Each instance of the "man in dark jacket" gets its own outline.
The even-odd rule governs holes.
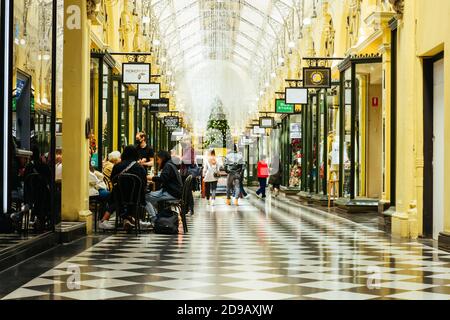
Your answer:
[[[181,177],[176,166],[171,159],[170,153],[166,151],[160,151],[157,156],[157,160],[158,166],[161,170],[161,174],[159,176],[151,177],[150,180],[161,185],[161,189],[157,191],[146,194],[146,209],[150,216],[152,221],[154,222],[156,218],[156,212],[155,208],[159,202],[164,201],[177,200],[181,199],[183,186]]]

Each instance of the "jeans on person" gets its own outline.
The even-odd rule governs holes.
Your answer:
[[[238,197],[247,197],[248,193],[245,191],[243,181],[241,178],[239,185],[240,193],[239,192]],[[236,197],[235,192],[234,190],[233,193],[233,197]]]
[[[259,188],[256,192],[257,195],[263,194],[262,195],[264,199],[266,196],[267,178],[258,178],[260,187]]]
[[[218,183],[217,181],[213,181],[211,182],[205,182],[205,186],[206,196],[207,200],[210,200],[211,197],[215,201],[217,188]]]
[[[227,199],[231,199],[231,196],[233,193],[236,198],[239,196],[240,190],[240,175],[236,173],[231,173],[228,175],[227,182]]]
[[[162,201],[166,201],[177,200],[176,198],[171,195],[166,191],[160,190],[157,191],[148,193],[145,196],[146,201],[146,205],[145,207],[147,212],[149,213],[151,221],[153,222],[156,220],[157,214],[155,207],[156,207],[158,203]]]
[[[102,200],[103,200],[107,201],[109,198],[111,194],[110,191],[109,191],[105,189],[99,189],[98,191],[99,195],[99,199]]]

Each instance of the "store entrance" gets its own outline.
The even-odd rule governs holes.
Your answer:
[[[364,202],[364,206],[374,211],[378,209],[378,203],[383,197],[386,175],[384,161],[386,157],[385,142],[385,119],[383,115],[383,73],[382,60],[379,56],[375,58],[364,58],[350,59],[344,62],[341,71],[341,111],[341,123],[340,132],[342,148],[340,152],[340,167],[341,185],[340,196],[352,200],[357,199]]]
[[[423,196],[424,206],[423,212],[424,218],[424,235],[438,240],[439,235],[444,229],[444,171],[445,167],[444,163],[445,141],[445,115],[444,92],[444,64],[443,53],[438,56],[424,60],[424,161],[425,165],[424,170],[424,192]]]
[[[382,88],[382,67],[381,63],[374,63],[372,64],[360,64],[356,66],[357,119],[356,128],[356,179],[355,183],[357,197],[375,199],[381,199],[383,191],[383,143]]]
[[[433,86],[433,159],[433,239],[438,239],[439,235],[444,229],[444,173],[444,154],[445,148],[441,147],[445,145],[444,133],[445,129],[444,118],[445,120],[444,103],[444,60],[442,59],[435,62],[433,68],[434,77]]]

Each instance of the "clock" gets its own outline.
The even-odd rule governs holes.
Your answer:
[[[313,67],[309,68],[304,68],[303,70],[304,88],[314,88],[316,89],[321,88],[331,88],[331,68]]]
[[[311,73],[310,78],[312,84],[318,85],[322,85],[324,80],[324,76],[322,72],[320,71],[315,71]]]

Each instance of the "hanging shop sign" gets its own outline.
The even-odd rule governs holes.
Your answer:
[[[151,68],[150,64],[146,63],[124,63],[122,66],[122,80],[123,84],[150,84],[151,74]]]
[[[265,128],[261,128],[260,126],[254,126],[253,129],[253,134],[256,135],[264,135],[266,133]]]
[[[139,84],[138,87],[138,99],[141,100],[158,100],[160,99],[161,91],[161,85],[158,83],[152,83],[148,84]]]
[[[285,102],[288,104],[300,105],[304,105],[308,104],[308,89],[304,88],[286,88],[285,91]]]
[[[151,100],[149,104],[149,111],[152,112],[169,112],[169,104],[170,102],[168,98],[162,98],[158,100]]]
[[[165,117],[164,118],[164,123],[167,129],[175,130],[176,129],[180,126],[180,118],[175,116],[167,116]]]
[[[273,117],[260,117],[259,120],[259,127],[262,128],[268,128],[270,129],[274,127],[275,123],[275,121]]]
[[[296,109],[294,104],[287,104],[284,99],[276,99],[275,106],[275,111],[276,113],[287,114],[292,114],[296,113]]]
[[[308,68],[303,68],[303,84],[304,88],[322,89],[323,88],[328,89],[326,88],[331,88],[331,69],[323,67],[312,67]]]

